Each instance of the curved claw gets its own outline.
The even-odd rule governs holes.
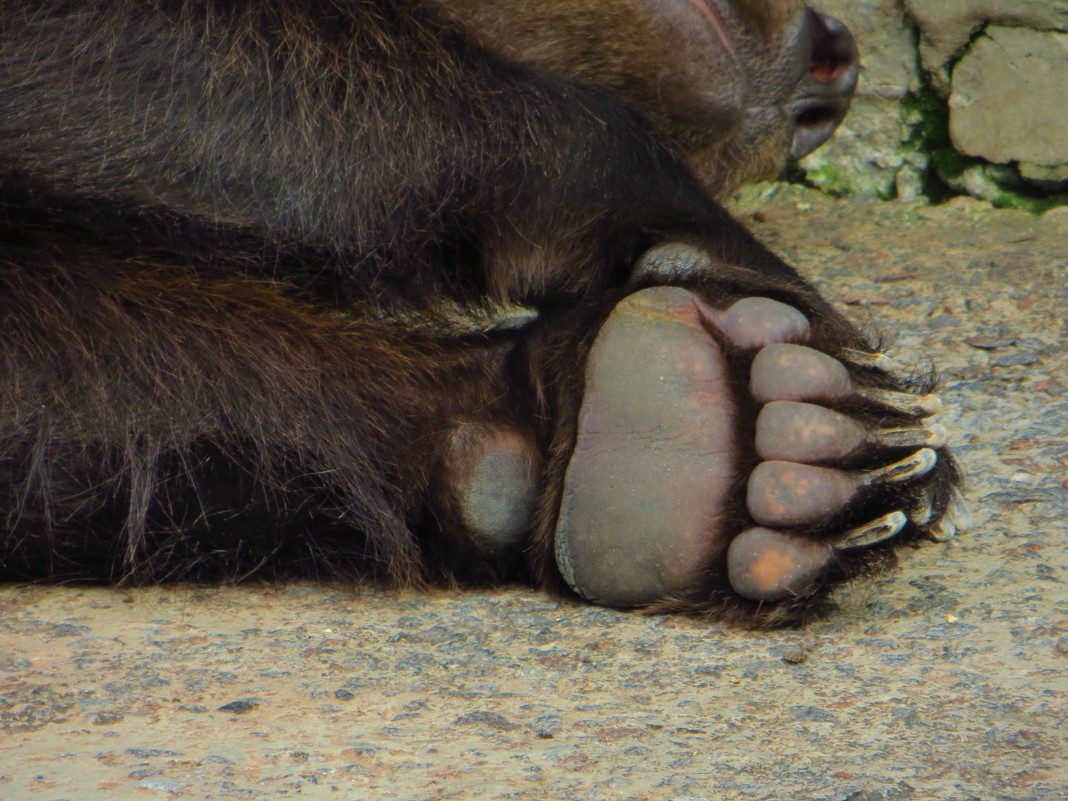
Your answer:
[[[927,493],[916,507],[909,512],[909,519],[913,524],[925,528],[925,534],[929,539],[939,542],[947,541],[954,538],[959,530],[965,530],[970,524],[970,513],[964,500],[959,491],[953,490],[951,498],[941,519],[932,522],[935,511],[931,496]]]
[[[863,482],[868,485],[878,482],[899,483],[926,475],[936,466],[938,458],[936,452],[929,448],[924,448],[899,461],[881,468],[863,474]]]
[[[953,521],[944,517],[927,528],[926,533],[927,537],[936,542],[946,542],[955,538],[958,532],[956,525]]]
[[[925,417],[933,416],[941,411],[943,407],[942,403],[938,396],[932,393],[919,395],[903,392],[871,388],[859,388],[855,392],[862,397],[904,413]]]
[[[898,535],[909,521],[907,517],[902,511],[894,511],[865,525],[854,529],[847,533],[844,539],[834,545],[835,550],[844,551],[867,548],[888,540]]]
[[[915,447],[936,448],[944,446],[948,438],[948,431],[942,425],[933,425],[929,427],[905,427],[882,429],[872,432],[869,437],[870,442],[888,447]]]
[[[848,348],[841,351],[843,357],[854,364],[865,367],[873,367],[888,372],[900,372],[901,366],[893,358],[882,352],[869,352]]]
[[[971,515],[966,502],[958,490],[954,490],[946,511],[942,518],[929,527],[926,532],[927,536],[931,539],[938,542],[944,542],[954,538],[959,532],[967,529],[971,523]]]

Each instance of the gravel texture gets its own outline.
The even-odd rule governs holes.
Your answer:
[[[305,585],[128,589],[10,585],[0,587],[0,795],[1,799],[256,799],[289,796],[356,799],[804,799],[808,801],[885,801],[900,799],[1051,800],[1068,798],[1068,605],[1065,534],[1068,523],[1068,323],[1068,209],[1037,218],[964,200],[940,207],[861,200],[836,201],[791,187],[750,191],[738,208],[757,233],[791,258],[859,319],[881,333],[898,359],[935,361],[944,376],[945,417],[967,474],[974,525],[967,534],[908,552],[898,573],[840,593],[840,612],[804,630],[754,634],[682,618],[648,617],[558,603],[523,588],[414,594]]]

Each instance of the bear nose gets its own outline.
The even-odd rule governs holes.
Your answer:
[[[807,41],[808,53],[806,70],[800,80],[789,108],[796,129],[790,153],[792,159],[799,159],[811,152],[829,139],[847,112],[858,81],[859,71],[858,50],[855,40],[847,27],[841,21],[809,7],[806,12],[806,27],[804,36]]]

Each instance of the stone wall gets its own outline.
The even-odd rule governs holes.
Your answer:
[[[814,0],[814,4],[849,24],[860,43],[863,67],[858,96],[836,140],[802,161],[796,177],[834,194],[861,193],[887,198],[928,196],[938,200],[954,194],[970,194],[999,204],[1036,210],[1068,203],[1068,0]]]

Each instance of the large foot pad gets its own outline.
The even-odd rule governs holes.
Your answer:
[[[699,572],[715,539],[719,514],[727,502],[734,468],[734,431],[728,366],[705,328],[693,296],[683,290],[660,288],[633,294],[621,302],[600,331],[587,364],[586,385],[576,444],[567,472],[556,535],[556,562],[569,585],[592,602],[616,606],[630,606],[699,586]]]
[[[943,432],[921,422],[938,408],[934,397],[886,389],[887,375],[874,366],[874,354],[840,354],[838,359],[813,346],[810,323],[798,309],[768,298],[744,297],[722,311],[707,305],[689,290],[658,286],[629,295],[612,312],[598,334],[588,357],[585,389],[574,448],[566,474],[555,534],[556,561],[565,581],[581,596],[598,603],[625,608],[726,592],[744,604],[764,604],[814,595],[850,571],[840,567],[897,537],[939,525],[948,480],[937,481]]]

